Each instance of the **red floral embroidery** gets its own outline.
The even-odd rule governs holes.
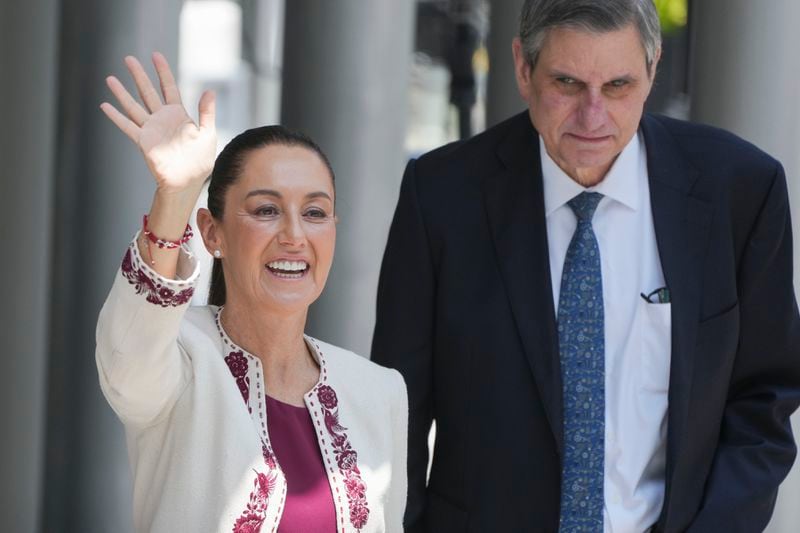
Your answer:
[[[337,463],[341,471],[342,470],[350,470],[357,469],[357,456],[356,452],[351,449],[349,449],[349,445],[346,443],[342,450],[338,455],[337,459]]]
[[[274,473],[264,474],[256,472],[256,477],[254,481],[254,488],[250,495],[250,500],[245,510],[236,521],[232,529],[233,533],[259,533],[266,517],[266,512],[269,498],[274,490],[276,483],[276,476]]]
[[[262,455],[266,463],[270,470],[274,470],[277,466],[277,462],[275,457],[271,450],[268,448],[266,444],[262,442]]]
[[[267,474],[257,472],[254,481],[254,488],[250,495],[249,503],[234,524],[232,529],[233,533],[259,533],[266,518],[269,499],[276,487],[278,476],[277,472],[278,466],[276,458],[266,439],[266,430],[262,439],[262,456],[268,470]],[[249,363],[244,351],[235,346],[228,340],[221,326],[218,313],[216,317],[217,326],[225,344],[235,348],[224,359],[238,387],[246,406],[250,409],[249,401],[250,383],[248,372]],[[258,396],[260,402],[260,390]]]
[[[135,265],[130,247],[124,256],[121,267],[122,274],[134,287],[137,294],[145,294],[148,302],[165,307],[177,307],[190,301],[194,291],[194,287],[189,287],[178,292],[163,285],[158,279],[154,279],[143,269]]]
[[[338,399],[334,390],[330,386],[324,385],[319,388],[318,393],[318,398],[321,404],[327,409],[334,409],[338,404]]]
[[[357,453],[348,442],[345,428],[339,424],[338,411],[334,411],[338,405],[338,399],[334,390],[329,385],[321,385],[317,391],[317,396],[323,408],[325,426],[332,439],[334,447],[334,454],[340,473],[344,478],[344,484],[350,512],[350,522],[355,528],[360,530],[366,525],[369,515],[368,503],[366,499],[366,487],[360,475],[360,471],[357,464]]]
[[[366,487],[362,480],[357,478],[353,478],[345,480],[345,486],[348,494],[353,494],[355,497],[362,498],[366,496]]]
[[[242,351],[232,352],[224,358],[235,380],[246,405],[249,403],[249,379],[247,376],[248,362]]]
[[[233,529],[233,533],[256,533],[260,532],[261,527],[264,521],[265,517],[263,516],[245,512],[235,523]]]
[[[350,521],[357,529],[361,529],[366,523],[368,519],[369,515],[369,510],[365,504],[362,505],[360,502],[354,503],[356,504],[351,504],[350,511]],[[350,497],[348,494],[348,498],[350,501]]]

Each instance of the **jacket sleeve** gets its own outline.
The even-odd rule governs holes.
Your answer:
[[[408,499],[404,522],[407,532],[420,527],[425,508],[428,456],[428,437],[433,417],[432,380],[434,313],[436,280],[428,238],[417,194],[415,162],[411,160],[406,169],[383,260],[378,288],[376,326],[372,346],[372,361],[399,370],[405,380],[408,391],[409,416],[408,429]]]
[[[792,240],[788,197],[783,169],[778,167],[768,194],[746,244],[739,269],[740,338],[721,429],[720,439],[705,490],[703,504],[689,530],[693,532],[725,531],[730,532],[762,532],[771,518],[779,485],[787,475],[795,459],[796,449],[789,418],[800,402],[800,319],[793,289]]]
[[[387,532],[403,532],[403,516],[406,506],[408,486],[407,477],[407,460],[408,404],[406,387],[402,376],[396,372],[391,372],[394,384],[393,388],[391,414],[393,443],[391,463],[392,479],[389,497],[385,510]]]
[[[126,426],[145,427],[158,422],[171,408],[191,378],[191,367],[187,356],[178,345],[179,326],[193,294],[199,271],[193,257],[186,250],[180,249],[177,280],[169,280],[160,276],[141,259],[135,239],[128,247],[109,294],[99,316],[96,332],[96,360],[101,388],[108,402]]]

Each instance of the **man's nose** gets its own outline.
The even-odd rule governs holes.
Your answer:
[[[582,96],[579,111],[579,118],[581,126],[588,132],[594,131],[600,129],[605,124],[607,116],[607,109],[605,99],[602,93],[599,89],[589,88]]]

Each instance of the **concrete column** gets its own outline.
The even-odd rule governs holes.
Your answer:
[[[282,122],[289,127],[304,131],[317,141],[328,155],[337,174],[338,241],[334,265],[323,296],[311,309],[309,333],[368,356],[374,322],[376,290],[380,263],[405,161],[404,141],[414,14],[414,2],[387,0],[340,0],[334,3],[315,0],[293,0],[286,3],[286,14],[283,75]]]
[[[131,82],[122,62],[124,55],[133,53],[148,63],[151,51],[160,50],[177,66],[178,24],[181,3],[168,0],[143,0],[136,2],[108,2],[101,0],[62,0],[59,96],[58,152],[55,174],[55,236],[53,290],[51,298],[51,373],[48,406],[47,467],[43,524],[46,531],[119,532],[132,531],[130,470],[122,426],[100,393],[94,359],[94,333],[98,312],[108,292],[126,246],[149,208],[155,186],[136,147],[106,119],[98,107],[102,100],[114,101],[103,80],[108,73],[116,73],[126,84]]]
[[[486,107],[486,127],[490,127],[520,112],[526,108],[526,103],[520,98],[515,79],[513,58],[511,45],[513,38],[519,34],[519,17],[524,0],[490,0],[490,14],[489,33],[487,45],[489,57],[489,66]]]
[[[244,18],[243,23],[242,55],[252,69],[251,88],[251,127],[255,127],[280,122],[280,112],[283,50],[284,37],[285,0],[241,0]]]
[[[45,433],[45,404],[47,382],[48,312],[52,249],[52,213],[56,118],[54,113],[57,96],[57,27],[59,4],[56,0],[31,0],[26,2],[3,2],[0,6],[0,69],[4,82],[0,84],[0,113],[4,120],[4,127],[0,128],[0,160],[2,164],[0,191],[3,206],[0,210],[0,248],[3,252],[0,292],[4,299],[0,312],[0,403],[2,407],[0,449],[0,531],[37,531],[41,525],[40,515],[44,490],[42,482]]]
[[[779,159],[785,167],[790,192],[795,240],[795,288],[800,282],[800,150],[800,99],[800,65],[796,51],[800,46],[800,37],[795,22],[800,19],[800,3],[793,0],[773,0],[768,6],[747,0],[704,0],[692,3],[690,23],[693,29],[693,51],[691,75],[692,119],[716,125],[743,136]],[[800,467],[797,462],[789,477],[781,487],[775,514],[768,531],[774,533],[786,533],[797,530],[800,519]],[[793,417],[796,438],[800,439],[800,414]]]

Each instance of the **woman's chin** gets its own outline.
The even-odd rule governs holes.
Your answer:
[[[270,282],[269,287],[265,287],[259,299],[264,307],[291,314],[301,311],[306,311],[311,304],[319,297],[319,291],[312,290],[312,287],[290,286],[276,286]]]

